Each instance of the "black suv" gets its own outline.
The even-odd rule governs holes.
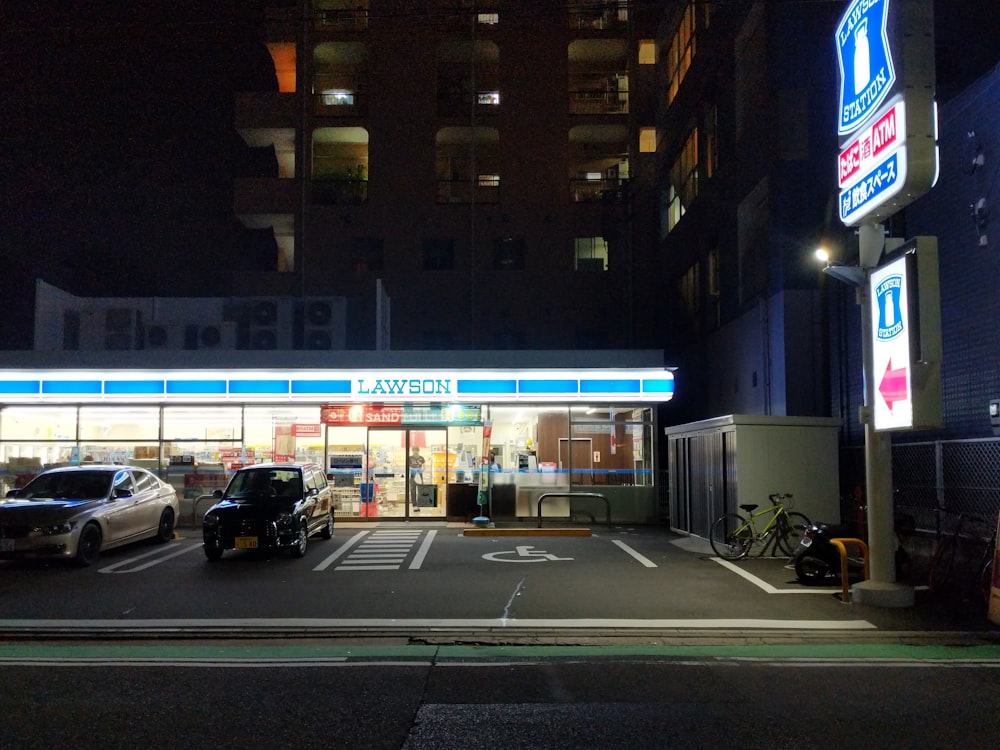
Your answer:
[[[313,463],[254,464],[240,469],[230,481],[225,491],[215,490],[217,502],[206,511],[203,521],[204,552],[209,560],[218,561],[226,549],[262,550],[288,549],[294,558],[305,554],[310,536],[318,531],[326,540],[332,538],[334,527],[334,507],[332,490],[321,467]]]

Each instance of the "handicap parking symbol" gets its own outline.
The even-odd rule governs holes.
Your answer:
[[[515,550],[509,550],[489,553],[482,555],[483,558],[491,561],[504,562],[531,562],[554,561],[564,561],[575,559],[571,557],[559,557],[542,550],[537,550],[532,546],[517,546]]]

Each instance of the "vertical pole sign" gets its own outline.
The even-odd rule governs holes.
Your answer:
[[[870,273],[871,334],[873,358],[873,378],[874,402],[871,406],[875,430],[904,430],[940,427],[942,422],[940,369],[941,347],[937,243],[935,237],[918,237],[903,246],[900,254]]]
[[[848,226],[881,221],[926,193],[936,182],[938,174],[937,123],[934,95],[935,84],[932,0],[852,0],[836,27],[835,39],[840,78],[837,132],[841,142],[838,166],[839,210],[841,221]]]

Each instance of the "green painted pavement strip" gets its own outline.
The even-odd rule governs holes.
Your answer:
[[[1000,644],[951,645],[946,644],[833,643],[819,644],[615,645],[571,646],[541,645],[309,645],[205,645],[25,644],[0,644],[0,662],[26,659],[62,661],[107,660],[131,660],[157,662],[190,660],[291,662],[324,659],[356,660],[361,659],[465,660],[606,657],[632,658],[637,657],[725,659],[866,660],[959,661],[1000,661]]]

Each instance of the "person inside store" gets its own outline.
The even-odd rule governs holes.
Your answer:
[[[502,471],[502,466],[498,460],[497,456],[495,451],[490,451],[490,471],[494,473]]]
[[[425,463],[425,459],[420,453],[419,447],[414,446],[409,457],[409,466],[411,483],[416,484],[423,484],[423,468]]]

